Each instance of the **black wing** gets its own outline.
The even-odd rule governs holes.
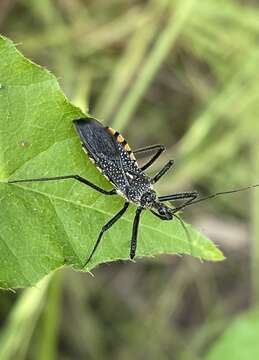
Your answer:
[[[98,164],[101,159],[104,159],[110,161],[119,161],[119,153],[117,144],[114,138],[100,122],[93,118],[87,118],[85,119],[79,119],[73,121],[75,125],[77,131],[84,147],[88,153],[95,161]]]
[[[82,119],[74,120],[75,127],[81,139],[83,146],[88,153],[89,157],[93,159],[97,167],[110,181],[113,185],[124,193],[125,193],[130,181],[127,171],[128,166],[127,163],[134,163],[129,158],[127,153],[109,130],[95,119],[91,118],[86,119]]]

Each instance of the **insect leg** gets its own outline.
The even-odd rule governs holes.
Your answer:
[[[89,263],[93,256],[95,252],[99,245],[104,233],[114,225],[116,221],[118,221],[128,208],[129,204],[128,202],[125,202],[124,207],[111,219],[103,226],[101,231],[96,242],[92,251],[90,255],[87,259],[83,266],[84,267]]]
[[[165,150],[165,146],[163,145],[157,144],[159,145],[154,145],[138,149],[137,149],[134,151],[133,152],[134,154],[147,152],[151,151],[156,150],[155,154],[152,157],[148,162],[141,167],[141,171],[142,169],[143,171],[152,165]]]
[[[167,162],[164,166],[151,180],[152,183],[156,183],[169,169],[173,166],[174,162],[175,161],[171,160]]]
[[[132,260],[135,256],[137,246],[137,242],[138,228],[140,219],[140,215],[143,209],[144,208],[138,207],[136,211],[136,212],[133,225],[132,234],[131,242],[130,253],[130,257]]]
[[[162,196],[157,199],[162,202],[165,201],[175,200],[188,199],[187,201],[186,201],[181,205],[172,209],[172,214],[173,214],[177,212],[193,202],[198,196],[199,195],[198,192],[185,192],[181,193]]]
[[[43,182],[52,181],[69,179],[73,179],[83,183],[88,186],[103,194],[108,195],[114,195],[116,194],[116,190],[114,189],[110,191],[107,191],[103,189],[92,183],[86,179],[78,175],[66,175],[64,176],[51,177],[41,178],[23,179],[13,180],[9,180],[8,183],[16,183],[35,182]]]
[[[165,201],[169,201],[185,199],[187,198],[193,200],[197,198],[199,194],[195,191],[191,191],[193,192],[183,192],[174,194],[166,195],[165,195],[158,197],[158,200],[162,202]]]

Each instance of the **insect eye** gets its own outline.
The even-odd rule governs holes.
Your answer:
[[[159,214],[164,216],[165,214],[166,216],[166,212],[164,208],[160,208],[162,209],[159,209]]]
[[[162,207],[158,210],[159,212],[159,214],[163,216],[169,220],[173,219],[172,218],[172,216],[171,212],[166,208]]]

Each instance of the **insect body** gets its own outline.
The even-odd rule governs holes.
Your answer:
[[[151,191],[151,184],[149,179],[139,167],[131,150],[125,139],[116,131],[109,127],[105,128],[101,123],[94,119],[83,119],[74,121],[77,130],[81,139],[83,149],[87,152],[89,156],[95,163],[97,167],[108,179],[114,186],[119,194],[126,198],[129,201],[135,203],[140,204],[141,198],[144,193]]]
[[[171,220],[174,212],[180,209],[172,209],[162,203],[163,199],[159,198],[153,188],[153,184],[157,182],[173,165],[173,161],[169,161],[158,174],[151,178],[144,173],[144,170],[152,164],[164,150],[163,146],[157,145],[147,148],[137,150],[135,153],[150,151],[156,151],[150,161],[142,167],[139,166],[131,149],[123,136],[113,129],[109,127],[105,127],[95,119],[90,119],[82,119],[74,120],[74,123],[81,140],[83,148],[94,162],[103,175],[113,184],[114,188],[109,194],[117,194],[123,196],[125,199],[124,207],[105,226],[103,232],[109,228],[121,217],[128,207],[130,202],[137,205],[136,213],[133,225],[130,254],[131,260],[135,257],[137,241],[137,235],[140,216],[142,210],[149,209],[156,215],[163,220]],[[197,192],[190,192],[171,195],[170,199],[193,199],[197,197]],[[87,261],[87,264],[93,255],[103,235],[102,231],[92,252]]]
[[[89,263],[98,247],[105,232],[115,224],[126,211],[131,202],[137,207],[133,224],[132,233],[129,258],[133,259],[136,253],[138,229],[141,213],[144,210],[149,210],[156,216],[163,220],[172,220],[178,211],[189,205],[220,195],[239,191],[258,186],[256,185],[240,189],[216,193],[204,198],[196,199],[199,193],[195,192],[183,192],[162,196],[158,196],[152,186],[174,165],[172,159],[166,163],[159,172],[152,177],[146,175],[144,171],[153,164],[165,149],[164,145],[155,145],[133,151],[121,134],[109,127],[104,127],[100,122],[93,118],[86,118],[74,120],[75,127],[81,140],[82,146],[90,158],[101,172],[111,183],[115,189],[108,191],[97,186],[79,175],[69,175],[52,177],[15,180],[9,180],[9,183],[55,181],[59,180],[72,179],[76,180],[107,196],[119,195],[123,197],[125,201],[123,208],[117,213],[103,226],[94,246],[84,265],[85,266]],[[140,167],[135,158],[135,154],[152,152],[153,154],[148,162]],[[172,208],[163,203],[171,200],[185,200],[181,205]]]

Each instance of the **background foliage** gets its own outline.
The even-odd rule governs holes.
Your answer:
[[[161,193],[180,190],[197,189],[205,194],[258,182],[259,176],[258,118],[259,96],[258,66],[259,54],[257,43],[259,28],[259,11],[256,0],[203,1],[193,0],[107,1],[61,0],[27,1],[5,0],[0,2],[0,32],[15,41],[26,56],[50,69],[59,77],[62,88],[75,104],[123,131],[133,148],[153,143],[164,143],[169,151],[157,164],[157,169],[169,158],[176,159],[176,167],[158,187]],[[259,300],[258,271],[258,190],[204,203],[185,212],[184,217],[217,242],[227,255],[227,261],[218,264],[204,263],[187,258],[161,257],[132,264],[116,264],[97,268],[94,278],[68,271],[58,273],[52,278],[47,278],[36,288],[19,293],[2,292],[0,299],[1,342],[0,359],[86,359],[114,358],[187,359],[218,358],[237,359],[241,351],[256,349],[257,344],[250,335],[256,325],[247,310],[256,307]],[[240,352],[230,351],[229,330],[235,336]],[[237,329],[238,316],[242,312],[241,331]],[[244,330],[250,342],[240,342]],[[235,318],[234,330],[227,329]],[[251,358],[251,353],[242,353],[245,358]],[[259,317],[255,310],[253,318]]]

